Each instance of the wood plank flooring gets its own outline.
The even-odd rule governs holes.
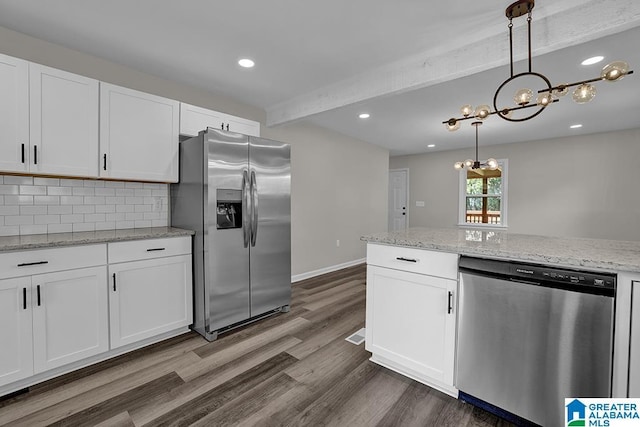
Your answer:
[[[242,426],[433,426],[479,427],[512,425],[488,413],[372,363],[363,345],[356,346],[343,339],[365,325],[365,265],[360,265],[296,283],[293,287],[291,310],[223,335],[211,344],[195,333],[186,334],[37,385],[27,393],[0,400],[0,425],[21,426]]]

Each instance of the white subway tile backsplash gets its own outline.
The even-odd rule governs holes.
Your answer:
[[[65,205],[76,205],[83,204],[84,202],[84,197],[82,196],[60,196],[60,204]]]
[[[5,195],[4,197],[5,205],[34,205],[33,196],[23,196],[9,195]]]
[[[47,187],[47,193],[48,195],[61,196],[71,196],[72,194],[72,188],[70,187],[56,187],[51,186]]]
[[[95,213],[95,206],[93,205],[74,205],[73,208],[73,213],[76,214],[91,214]]]
[[[168,226],[169,188],[166,184],[38,177],[0,175],[0,236],[49,233],[58,233],[160,226]]]
[[[117,191],[113,188],[95,188],[95,196],[115,196],[115,191]]]
[[[35,224],[59,224],[60,222],[60,215],[36,215],[35,214],[34,219]]]
[[[60,203],[60,197],[63,197],[61,196],[33,196],[33,198],[34,204],[39,205],[59,205]]]
[[[65,214],[71,214],[73,213],[73,209],[72,205],[49,205],[51,206],[47,206],[48,210],[47,214],[58,214],[56,215]]]
[[[33,185],[33,177],[23,176],[4,176],[4,184],[26,185]]]
[[[20,235],[35,234],[46,234],[47,232],[47,225],[21,225],[20,228]]]
[[[72,232],[72,224],[49,224],[47,227],[47,233],[61,233]]]
[[[39,205],[35,206],[31,205],[25,205],[23,206],[19,206],[20,216],[21,215],[46,215],[48,212],[48,207],[45,205]]]
[[[0,194],[7,195],[15,195],[19,194],[19,187],[18,185],[14,185],[2,184],[4,185],[0,185]]]
[[[72,229],[73,232],[91,231],[95,231],[95,223],[74,223]]]
[[[60,186],[60,179],[54,178],[48,178],[34,177],[33,180],[33,185],[38,186]]]
[[[34,223],[34,216],[32,215],[16,215],[14,216],[5,216],[5,225],[9,226],[12,225],[33,225]]]
[[[116,196],[127,197],[131,197],[135,195],[135,191],[134,189],[130,189],[124,188],[122,189],[116,189]]]
[[[61,220],[60,222],[64,224],[67,223],[71,224],[76,223],[83,223],[84,221],[84,215],[82,214],[73,214],[69,215],[61,215]]]
[[[92,187],[73,187],[72,191],[74,196],[94,196],[95,194],[95,189]]]
[[[16,205],[2,205],[4,206],[0,206],[0,215],[4,216],[9,215],[20,215],[20,207]]]

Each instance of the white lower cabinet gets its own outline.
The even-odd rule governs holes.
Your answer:
[[[377,262],[382,254],[393,250],[389,247],[374,247],[368,246],[366,317],[366,349],[372,353],[371,360],[375,362],[456,397],[457,391],[454,386],[456,307],[457,282],[455,273],[451,273],[453,277],[439,277],[426,274],[400,270],[386,266],[372,265],[370,261]],[[406,250],[400,250],[397,256],[389,257],[395,265],[398,259],[403,260],[415,270],[420,270],[429,264],[429,251],[420,251],[407,254]],[[450,255],[437,265],[437,271],[453,271],[446,268],[446,264],[457,265],[457,254],[445,254]],[[434,253],[437,259],[441,257],[443,253]]]
[[[191,255],[182,255],[169,257],[110,265],[109,270],[110,282],[109,305],[111,324],[111,347],[116,348],[191,324],[192,316]]]
[[[32,307],[31,302],[31,277],[21,277],[9,279],[0,280],[0,340],[2,347],[0,354],[0,385],[10,383],[33,375]]]
[[[31,287],[33,312],[34,372],[39,373],[104,352],[109,350],[106,266],[95,267],[33,276]]]

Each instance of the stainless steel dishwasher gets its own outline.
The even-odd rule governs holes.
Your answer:
[[[462,256],[459,261],[460,279],[456,368],[456,383],[461,399],[491,411],[520,424],[525,420],[544,426],[564,425],[564,397],[610,397],[611,393],[614,299],[616,284],[615,274],[559,269],[545,266],[477,258]]]

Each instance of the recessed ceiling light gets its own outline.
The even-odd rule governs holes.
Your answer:
[[[360,115],[359,113],[359,118],[364,119],[366,119],[370,117],[370,114],[368,113],[361,113]]]
[[[586,59],[581,62],[581,65],[592,65],[602,61],[605,58],[602,56],[595,56]]]
[[[573,129],[581,128],[584,125],[580,124],[573,124],[575,125],[571,125],[570,128]]]
[[[250,68],[254,67],[255,64],[253,60],[246,58],[238,60],[238,64],[242,67],[246,68]]]
[[[426,146],[429,148],[434,148],[435,146],[435,144],[430,144]]]

